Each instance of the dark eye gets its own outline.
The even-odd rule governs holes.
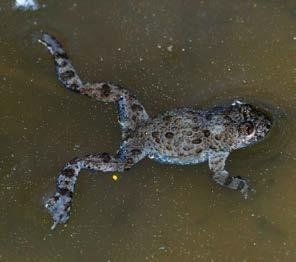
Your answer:
[[[254,128],[254,126],[250,123],[246,123],[246,128],[245,126],[246,130],[246,133],[249,135],[253,132]]]
[[[252,123],[247,122],[243,124],[242,124],[240,128],[241,128],[241,130],[244,134],[249,135],[253,133],[254,129],[254,127]]]

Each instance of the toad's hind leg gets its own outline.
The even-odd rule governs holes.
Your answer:
[[[105,81],[92,84],[87,83],[83,84],[76,72],[61,44],[53,37],[48,34],[44,33],[40,41],[49,51],[52,55],[55,62],[57,75],[59,80],[66,88],[94,98],[99,101],[106,102],[117,102],[118,104],[119,121],[122,128],[124,138],[128,136],[129,132],[136,129],[140,125],[146,122],[149,118],[142,104],[137,99],[137,98],[124,88],[111,82]]]
[[[123,133],[123,138],[125,139],[131,131],[135,130],[138,127],[148,121],[149,117],[145,110],[143,106],[137,99],[134,95],[133,95],[126,89],[122,87],[111,82],[99,82],[101,83],[90,84],[83,86],[79,91],[80,93],[94,98],[99,101],[108,102],[117,102],[117,106],[119,118],[119,122],[121,126]]]
[[[60,44],[55,38],[48,34],[44,33],[39,41],[42,44],[47,48],[53,57],[55,62],[56,68],[56,72],[59,80],[65,87],[74,91],[80,90],[78,89],[84,85],[76,72],[76,71],[70,61],[66,53]]]
[[[116,156],[108,153],[102,153],[94,155],[90,155],[80,158],[73,159],[62,168],[57,179],[57,186],[56,193],[46,202],[45,206],[50,213],[54,222],[52,229],[54,229],[57,224],[67,222],[69,218],[71,205],[76,182],[81,170],[85,169],[96,172],[122,172],[128,169],[145,157],[146,153],[137,147],[125,145],[122,148]]]

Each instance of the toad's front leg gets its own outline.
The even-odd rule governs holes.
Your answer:
[[[216,183],[234,190],[239,190],[243,195],[245,199],[247,199],[249,190],[250,191],[256,191],[250,187],[244,178],[237,176],[234,177],[229,175],[229,174],[225,169],[225,162],[230,153],[227,152],[214,152],[210,154],[209,159],[209,167],[212,173],[213,173],[212,177]]]

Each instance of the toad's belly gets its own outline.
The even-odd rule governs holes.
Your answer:
[[[147,156],[151,159],[157,160],[156,161],[158,162],[167,164],[184,165],[189,165],[196,164],[204,162],[208,160],[208,153],[206,152],[201,152],[201,153],[197,155],[185,156],[178,156],[180,157],[173,156],[163,155],[159,153],[155,152],[157,153],[152,153]]]

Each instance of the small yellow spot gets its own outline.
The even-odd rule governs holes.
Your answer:
[[[118,180],[118,176],[114,175],[113,174],[112,178],[115,182],[116,181]]]

